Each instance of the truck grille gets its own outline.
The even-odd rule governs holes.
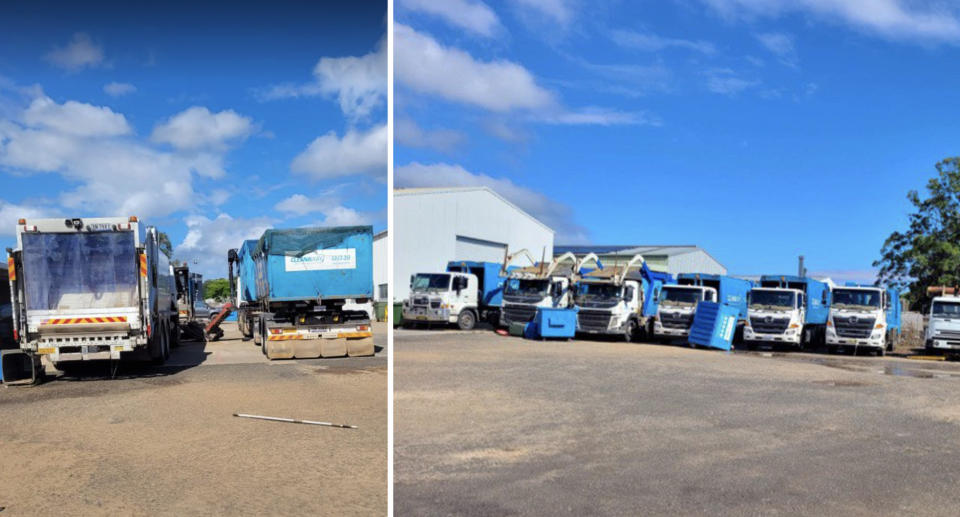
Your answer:
[[[836,332],[839,337],[854,338],[858,338],[862,339],[869,338],[873,330],[875,324],[876,318],[868,318],[846,317],[834,316],[834,323]]]
[[[960,331],[941,330],[936,332],[935,337],[939,339],[943,339],[960,340]]]
[[[578,328],[581,330],[604,331],[608,330],[612,315],[610,312],[605,311],[587,310],[581,309],[578,313]]]
[[[675,329],[687,329],[692,325],[694,314],[692,313],[686,314],[680,313],[661,312],[659,317],[661,324],[664,328]]]
[[[429,301],[428,297],[424,296],[422,297],[414,297],[413,300],[413,305],[427,306],[429,302]]]
[[[784,318],[768,317],[750,317],[750,323],[755,333],[766,334],[784,334],[789,326],[790,318]]]
[[[508,306],[503,309],[503,319],[505,324],[508,325],[512,323],[525,323],[530,322],[534,319],[536,312],[536,307],[516,306]]]

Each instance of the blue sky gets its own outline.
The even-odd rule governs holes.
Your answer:
[[[265,228],[313,225],[373,224],[375,231],[386,228],[386,2],[235,3],[227,10],[217,3],[179,2],[132,8],[125,2],[101,2],[93,6],[70,2],[5,2],[0,5],[0,247],[13,246],[13,227],[18,217],[134,215],[170,234],[176,257],[193,262],[208,276],[224,276],[226,250],[261,234]]]
[[[960,74],[950,73],[960,57],[960,11],[944,2],[885,0],[655,0],[596,3],[574,0],[454,0],[441,6],[425,0],[396,0],[396,116],[395,181],[397,186],[489,185],[557,229],[557,243],[702,245],[734,274],[794,272],[798,255],[805,254],[809,270],[839,279],[872,279],[872,263],[890,232],[906,227],[908,189],[922,189],[939,159],[960,153],[960,121],[951,108],[960,105]]]

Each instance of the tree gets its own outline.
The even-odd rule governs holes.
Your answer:
[[[158,235],[159,250],[169,259],[171,259],[173,255],[173,248],[170,240],[168,235],[164,232],[159,232]]]
[[[906,196],[917,211],[909,215],[909,229],[903,232],[895,231],[886,239],[881,250],[881,258],[872,264],[880,269],[878,275],[880,282],[902,289],[909,288],[908,301],[915,308],[925,306],[929,300],[926,291],[927,287],[940,285],[953,286],[960,285],[960,157],[946,158],[936,164],[937,176],[929,180],[926,187],[927,197],[922,199],[917,191],[911,190]]]
[[[230,296],[230,290],[229,281],[224,277],[205,281],[203,291],[204,295],[204,299],[208,299],[212,298],[218,301],[226,301]]]

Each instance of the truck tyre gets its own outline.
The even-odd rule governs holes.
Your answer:
[[[624,334],[624,338],[626,342],[633,342],[636,338],[638,330],[638,325],[635,319],[629,319],[626,325]]]
[[[180,344],[181,328],[178,322],[174,324],[174,329],[171,335],[171,348],[179,348]]]
[[[470,310],[465,310],[460,313],[457,320],[458,328],[461,330],[471,330],[475,327],[476,323],[476,317],[474,313]]]

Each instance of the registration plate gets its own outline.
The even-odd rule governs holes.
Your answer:
[[[420,320],[427,320],[427,316],[421,315],[419,315],[415,317],[417,318],[415,319]]]

